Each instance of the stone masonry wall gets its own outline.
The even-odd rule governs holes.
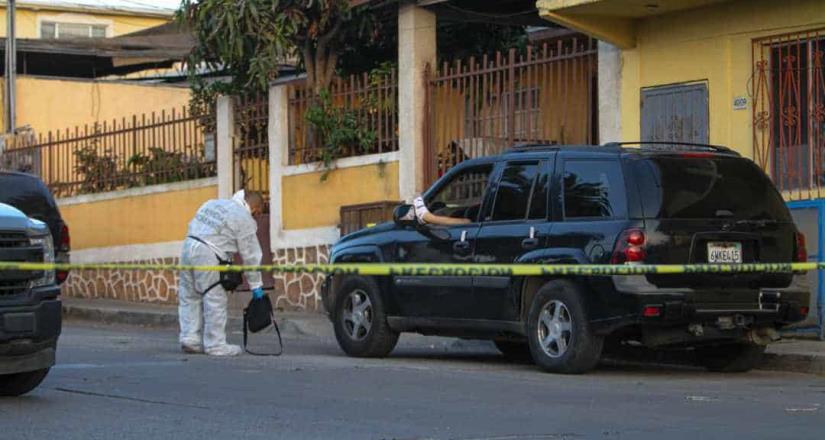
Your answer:
[[[91,299],[109,299],[162,304],[177,304],[177,274],[169,271],[85,270],[70,272],[69,277],[62,287],[62,295],[69,297]],[[136,261],[143,264],[178,264],[179,258],[160,258],[155,259]]]
[[[322,311],[320,292],[321,286],[324,280],[324,275],[304,273],[300,274],[286,273],[284,274],[274,274],[274,290],[277,295],[273,295],[276,308],[287,310],[316,311]],[[273,250],[273,264],[301,264],[328,263],[329,245],[320,245],[306,248],[292,248]]]
[[[171,271],[85,270],[87,271],[72,271],[62,289],[63,295],[67,297],[90,299],[108,299],[161,304],[177,304],[177,274]],[[280,310],[297,311],[322,311],[320,288],[325,276],[318,274],[303,274],[285,273],[273,275],[273,290],[269,292],[276,308]],[[304,248],[292,248],[273,250],[273,264],[301,264],[324,263],[328,261],[329,246],[321,245]],[[146,264],[178,264],[179,258],[161,258],[137,261]]]

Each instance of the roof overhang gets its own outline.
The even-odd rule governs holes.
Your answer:
[[[29,74],[53,76],[86,77],[96,77],[114,74],[123,74],[154,68],[169,67],[187,57],[195,43],[194,37],[187,31],[178,29],[176,25],[168,24],[136,33],[113,38],[43,39],[17,39],[17,47],[20,72]],[[5,49],[5,38],[0,38],[0,51]]]
[[[142,7],[136,5],[127,7],[121,6],[109,6],[101,1],[99,5],[78,3],[74,4],[70,2],[55,2],[44,0],[18,0],[15,8],[20,9],[39,11],[50,11],[73,12],[96,14],[153,17],[167,19],[171,19],[174,15],[176,11],[166,9]],[[5,3],[0,8],[6,8]]]
[[[720,3],[731,0],[537,0],[536,5],[540,16],[545,19],[568,28],[576,30],[625,49],[633,48],[636,44],[636,30],[638,21],[654,16],[692,9],[716,3]]]

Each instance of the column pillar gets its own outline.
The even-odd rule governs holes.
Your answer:
[[[216,108],[216,154],[218,181],[218,198],[230,198],[234,191],[234,173],[235,175],[233,152],[234,116],[232,96],[221,96],[217,98]]]
[[[436,65],[436,18],[435,14],[412,3],[406,3],[399,6],[398,19],[398,105],[399,129],[399,192],[402,199],[406,200],[424,189],[425,184],[423,171],[424,157],[424,143],[425,139],[424,126],[426,107],[424,74],[427,64]]]

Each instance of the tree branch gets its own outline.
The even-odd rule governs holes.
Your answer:
[[[312,54],[312,46],[310,41],[307,41],[302,49],[302,51],[305,67],[304,65],[307,75],[307,82],[312,85],[314,85],[316,81],[316,69],[315,60]]]
[[[324,87],[328,87],[331,83],[333,79],[337,65],[337,61],[338,55],[336,52],[329,52],[327,63],[322,79]]]

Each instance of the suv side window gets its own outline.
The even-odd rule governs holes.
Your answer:
[[[528,208],[531,212],[531,198],[538,179],[539,167],[539,162],[529,163],[508,163],[503,170],[498,186],[493,207],[492,221],[521,220],[527,218]]]
[[[571,160],[565,162],[564,167],[563,189],[564,203],[564,218],[569,219],[603,219],[620,218],[626,216],[626,203],[624,189],[624,183],[618,161],[606,160]]]
[[[433,194],[427,202],[428,209],[435,214],[445,216],[457,218],[466,218],[472,221],[477,221],[479,213],[492,169],[491,163],[468,168],[459,172]]]

